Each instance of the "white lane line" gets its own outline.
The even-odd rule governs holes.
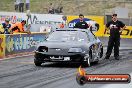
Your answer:
[[[34,54],[27,54],[29,55],[24,55],[11,57],[0,59],[0,61],[12,59],[17,58],[19,58],[31,56]]]
[[[25,64],[34,64],[34,62],[20,62],[18,63]]]

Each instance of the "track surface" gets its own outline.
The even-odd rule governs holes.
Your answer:
[[[79,64],[75,64],[61,63],[63,64],[57,63],[46,63],[40,67],[36,67],[33,62],[33,56],[29,56],[27,57],[15,58],[7,60],[0,61],[0,88],[114,88],[115,85],[116,87],[121,85],[122,87],[127,85],[128,86],[124,88],[132,88],[132,85],[130,84],[123,85],[123,84],[118,85],[102,84],[87,84],[83,86],[78,85],[75,79],[76,79],[77,68],[79,67]],[[112,55],[111,59],[110,57],[110,60],[103,60],[103,59],[98,63],[100,64],[92,64],[92,66],[90,67],[85,67],[85,69],[87,72],[88,73],[92,73],[97,74],[95,73],[104,74],[108,74],[112,73],[117,74],[115,73],[131,74],[132,72],[132,39],[123,39],[121,40],[120,55],[120,60],[115,60]],[[106,38],[102,38],[100,39],[104,42],[104,46],[108,45],[107,44],[108,39]]]

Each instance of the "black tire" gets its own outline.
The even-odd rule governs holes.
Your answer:
[[[89,55],[90,59],[94,58],[92,56],[92,50],[90,48]]]
[[[96,23],[95,25],[96,29],[97,32],[99,29],[99,24]]]
[[[34,64],[37,66],[41,66],[42,62],[40,62],[34,59]]]
[[[103,56],[103,45],[100,50],[101,52],[100,51],[100,56],[98,57],[102,58]],[[98,64],[99,63],[99,59],[98,61],[94,61],[94,64]]]
[[[103,56],[103,46],[101,49],[100,58],[104,57]]]
[[[93,55],[92,50],[91,48],[89,54],[90,59],[93,59],[92,53]],[[90,63],[98,64],[99,62],[99,60],[89,63],[92,64]],[[101,55],[100,54],[100,56],[101,56]]]
[[[94,64],[98,64],[100,62],[98,61],[94,61]]]

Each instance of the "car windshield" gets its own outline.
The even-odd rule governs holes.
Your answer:
[[[70,41],[74,41],[83,42],[81,41],[87,42],[88,40],[88,36],[86,32],[74,31],[56,31],[52,33],[52,35],[51,33],[47,39],[47,41],[65,41],[63,42]]]

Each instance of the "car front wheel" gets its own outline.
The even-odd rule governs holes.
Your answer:
[[[34,59],[34,64],[37,66],[41,66],[42,62],[40,62]]]

